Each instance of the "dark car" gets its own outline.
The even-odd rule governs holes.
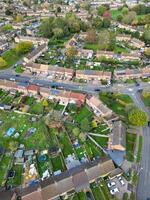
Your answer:
[[[99,88],[95,88],[97,89],[93,90],[99,92],[101,90]]]
[[[148,127],[150,127],[150,121],[148,121]]]

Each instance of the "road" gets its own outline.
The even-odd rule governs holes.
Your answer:
[[[113,86],[109,86],[109,87],[97,85],[87,84],[82,84],[70,82],[66,83],[50,81],[50,80],[43,78],[43,79],[25,75],[23,76],[17,76],[9,71],[4,71],[0,73],[0,79],[4,79],[9,80],[12,78],[17,82],[25,83],[30,84],[35,84],[46,87],[50,88],[51,87],[58,87],[63,89],[76,91],[80,91],[88,93],[97,93],[99,92],[94,90],[96,89],[100,89],[102,91],[118,92],[130,95],[133,99],[136,105],[147,113],[150,119],[150,114],[148,110],[144,105],[144,104],[140,98],[140,96],[138,90],[145,89],[150,87],[150,83],[141,83],[138,87],[133,84],[114,84]],[[143,130],[143,134],[144,140],[142,152],[141,168],[143,168],[139,173],[139,182],[137,190],[137,200],[147,200],[147,198],[150,198],[150,128],[146,126]]]

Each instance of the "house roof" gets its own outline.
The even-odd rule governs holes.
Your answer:
[[[80,173],[76,174],[72,177],[72,181],[74,185],[76,192],[78,192],[84,189],[89,187],[89,184],[88,177],[85,171],[81,171],[83,172],[78,172]]]
[[[122,122],[123,121],[116,121],[115,123],[114,121],[112,132],[110,136],[111,144],[114,145],[120,145],[124,147],[125,149],[126,147],[126,129]]]
[[[27,88],[28,91],[34,91],[38,92],[40,89],[40,87],[36,85],[28,85]]]

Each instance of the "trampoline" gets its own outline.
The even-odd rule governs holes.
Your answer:
[[[47,160],[47,159],[46,155],[40,155],[38,158],[38,159],[39,162],[43,162]]]

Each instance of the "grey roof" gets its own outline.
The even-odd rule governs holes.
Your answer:
[[[116,121],[115,123],[114,121],[112,133],[110,137],[111,137],[112,146],[113,145],[120,145],[124,147],[125,149],[126,147],[126,129],[122,122],[123,121]]]

